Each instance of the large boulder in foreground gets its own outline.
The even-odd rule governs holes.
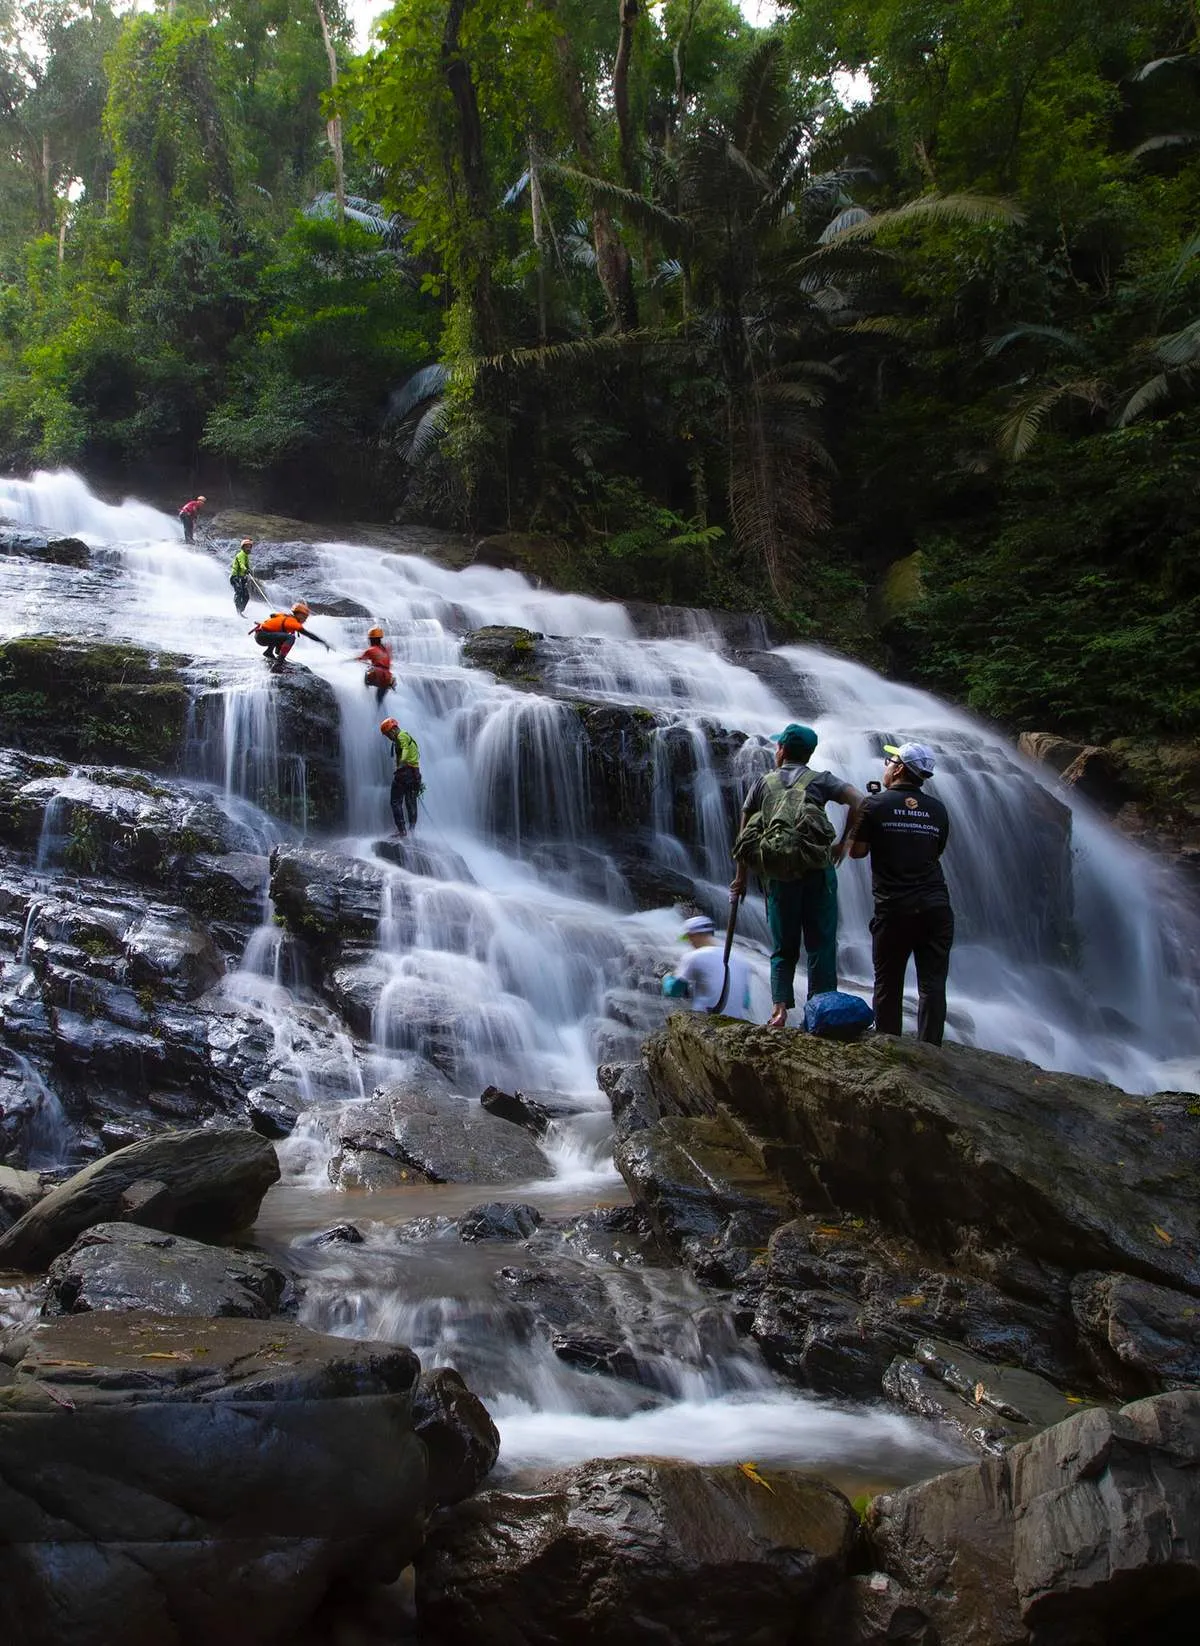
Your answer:
[[[156,1314],[207,1318],[230,1317],[267,1319],[279,1309],[289,1283],[286,1275],[260,1254],[213,1246],[131,1223],[102,1223],[87,1230],[52,1264],[47,1279],[43,1316],[146,1309]]]
[[[494,1491],[468,1501],[439,1519],[417,1563],[417,1604],[420,1623],[439,1639],[471,1642],[473,1646],[541,1646],[554,1640],[589,1646],[785,1646],[797,1639],[807,1606],[844,1574],[854,1539],[855,1516],[836,1489],[793,1473],[770,1470],[745,1472],[735,1465],[707,1468],[667,1459],[633,1458],[591,1462],[546,1481],[534,1497]]]
[[[679,1014],[646,1047],[650,1091],[664,1114],[727,1114],[765,1146],[764,1159],[808,1211],[838,1210],[869,1218],[949,1260],[967,1247],[1002,1247],[1073,1273],[1086,1270],[1123,1272],[1191,1294],[1199,1294],[1200,1205],[1194,1189],[1200,1170],[1200,1120],[1193,1100],[1178,1094],[1136,1099],[1114,1087],[957,1044],[937,1049],[885,1036],[852,1046]]]
[[[1004,1455],[875,1500],[869,1533],[873,1559],[925,1618],[939,1646],[1148,1646],[1192,1637],[1200,1594],[1200,1391],[1178,1391],[1144,1400],[1112,1413],[1092,1409],[1057,1425]],[[817,1635],[818,1646],[850,1646],[860,1635]]]
[[[41,1199],[0,1237],[0,1267],[32,1272],[45,1268],[85,1230],[102,1221],[132,1222],[205,1240],[221,1240],[252,1226],[264,1195],[281,1174],[272,1144],[252,1131],[197,1129],[166,1134],[127,1146],[81,1170]]]
[[[14,1381],[0,1389],[0,1637],[13,1646],[211,1646],[212,1642],[291,1643],[335,1582],[390,1582],[411,1558],[420,1537],[425,1479],[424,1450],[411,1430],[411,1404],[419,1363],[406,1348],[325,1337],[279,1321],[165,1319],[148,1315],[93,1314],[42,1324],[6,1351]]]

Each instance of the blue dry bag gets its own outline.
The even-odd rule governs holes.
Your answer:
[[[808,998],[804,1010],[804,1027],[807,1032],[821,1037],[842,1040],[855,1040],[874,1024],[873,1012],[867,1002],[858,996],[839,991],[829,991]]]
[[[692,991],[691,984],[687,979],[679,977],[673,974],[667,974],[662,981],[662,992],[665,997],[672,999],[685,999],[690,998]]]

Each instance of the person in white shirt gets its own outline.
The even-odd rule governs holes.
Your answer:
[[[725,969],[722,950],[715,942],[713,921],[708,916],[698,915],[685,922],[679,939],[689,944],[690,949],[674,972],[663,979],[663,992],[670,997],[689,994],[692,1011],[709,1011],[717,1005],[724,987]],[[721,1015],[750,1020],[750,969],[744,957],[732,950],[729,959],[729,987]]]

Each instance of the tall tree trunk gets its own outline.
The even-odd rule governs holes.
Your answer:
[[[632,191],[641,192],[640,169],[629,104],[629,76],[633,47],[633,33],[639,11],[639,0],[618,0],[619,16],[619,39],[613,74],[613,100],[618,125],[621,166],[625,186]]]
[[[327,123],[327,135],[333,155],[335,168],[335,200],[336,220],[340,228],[345,222],[345,184],[343,139],[340,115],[335,114]],[[331,91],[335,92],[338,84],[338,71],[336,53],[325,10],[323,0],[314,0],[329,65]]]
[[[699,7],[699,0],[689,0],[688,7],[679,36],[673,49],[674,83],[674,98],[667,122],[667,152],[672,152],[676,134],[684,116],[686,100],[686,84],[685,69],[686,53],[694,27],[696,17]]]
[[[622,332],[637,326],[637,306],[633,285],[631,259],[616,230],[608,206],[594,201],[591,213],[592,234],[597,263],[597,272],[614,325]],[[596,157],[589,112],[580,69],[569,37],[561,28],[556,34],[556,50],[571,136],[583,170],[597,176]],[[557,0],[541,0],[545,10],[557,17]]]
[[[469,0],[450,0],[443,32],[441,51],[442,72],[456,110],[455,141],[466,208],[464,243],[460,257],[462,278],[472,289],[479,342],[485,354],[497,352],[498,335],[493,302],[490,261],[491,241],[490,223],[491,213],[477,95],[469,64],[461,46],[460,33]]]
[[[537,288],[538,340],[541,345],[547,341],[548,331],[546,263],[545,245],[546,237],[544,203],[542,194],[536,144],[532,132],[528,139],[529,188],[533,236],[537,262]]]

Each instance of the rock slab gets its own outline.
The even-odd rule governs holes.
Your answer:
[[[956,1044],[935,1049],[886,1037],[851,1046],[737,1024],[708,1024],[679,1013],[646,1045],[650,1092],[665,1114],[728,1114],[763,1144],[760,1156],[809,1211],[840,1209],[870,1218],[949,1260],[968,1243],[1009,1248],[1068,1271],[1116,1270],[1192,1294],[1200,1293],[1200,1209],[1193,1189],[1200,1171],[1200,1120],[1186,1096],[1133,1098],[1113,1087]]]
[[[1130,1404],[1114,1414],[1093,1408],[1055,1426],[999,1457],[875,1500],[868,1536],[874,1561],[923,1613],[939,1646],[1143,1646],[1191,1636],[1200,1595],[1200,1392],[1177,1391]]]
[[[424,1450],[411,1429],[411,1403],[419,1365],[409,1349],[325,1337],[282,1322],[168,1320],[146,1314],[93,1314],[44,1323],[6,1350],[14,1381],[0,1389],[0,1637],[13,1646],[211,1646],[211,1642],[292,1642],[335,1581],[375,1582],[395,1579],[419,1542],[425,1482]]]
[[[734,1465],[708,1468],[666,1459],[634,1458],[590,1462],[547,1481],[534,1497],[497,1491],[469,1500],[437,1521],[417,1564],[417,1604],[420,1623],[440,1639],[471,1642],[473,1646],[544,1646],[557,1640],[592,1646],[791,1646],[812,1599],[843,1576],[853,1542],[855,1518],[848,1502],[833,1488],[789,1472],[765,1471],[757,1480]]]
[[[149,1310],[155,1314],[207,1318],[238,1317],[265,1320],[278,1311],[289,1282],[285,1274],[259,1254],[214,1246],[129,1223],[102,1223],[87,1230],[49,1268],[43,1317],[103,1311]]]
[[[41,1199],[0,1237],[0,1267],[32,1272],[45,1268],[86,1229],[100,1222],[129,1221],[202,1239],[222,1239],[252,1226],[266,1190],[281,1176],[277,1157],[271,1144],[251,1131],[195,1129],[165,1134],[124,1147],[86,1167]]]

